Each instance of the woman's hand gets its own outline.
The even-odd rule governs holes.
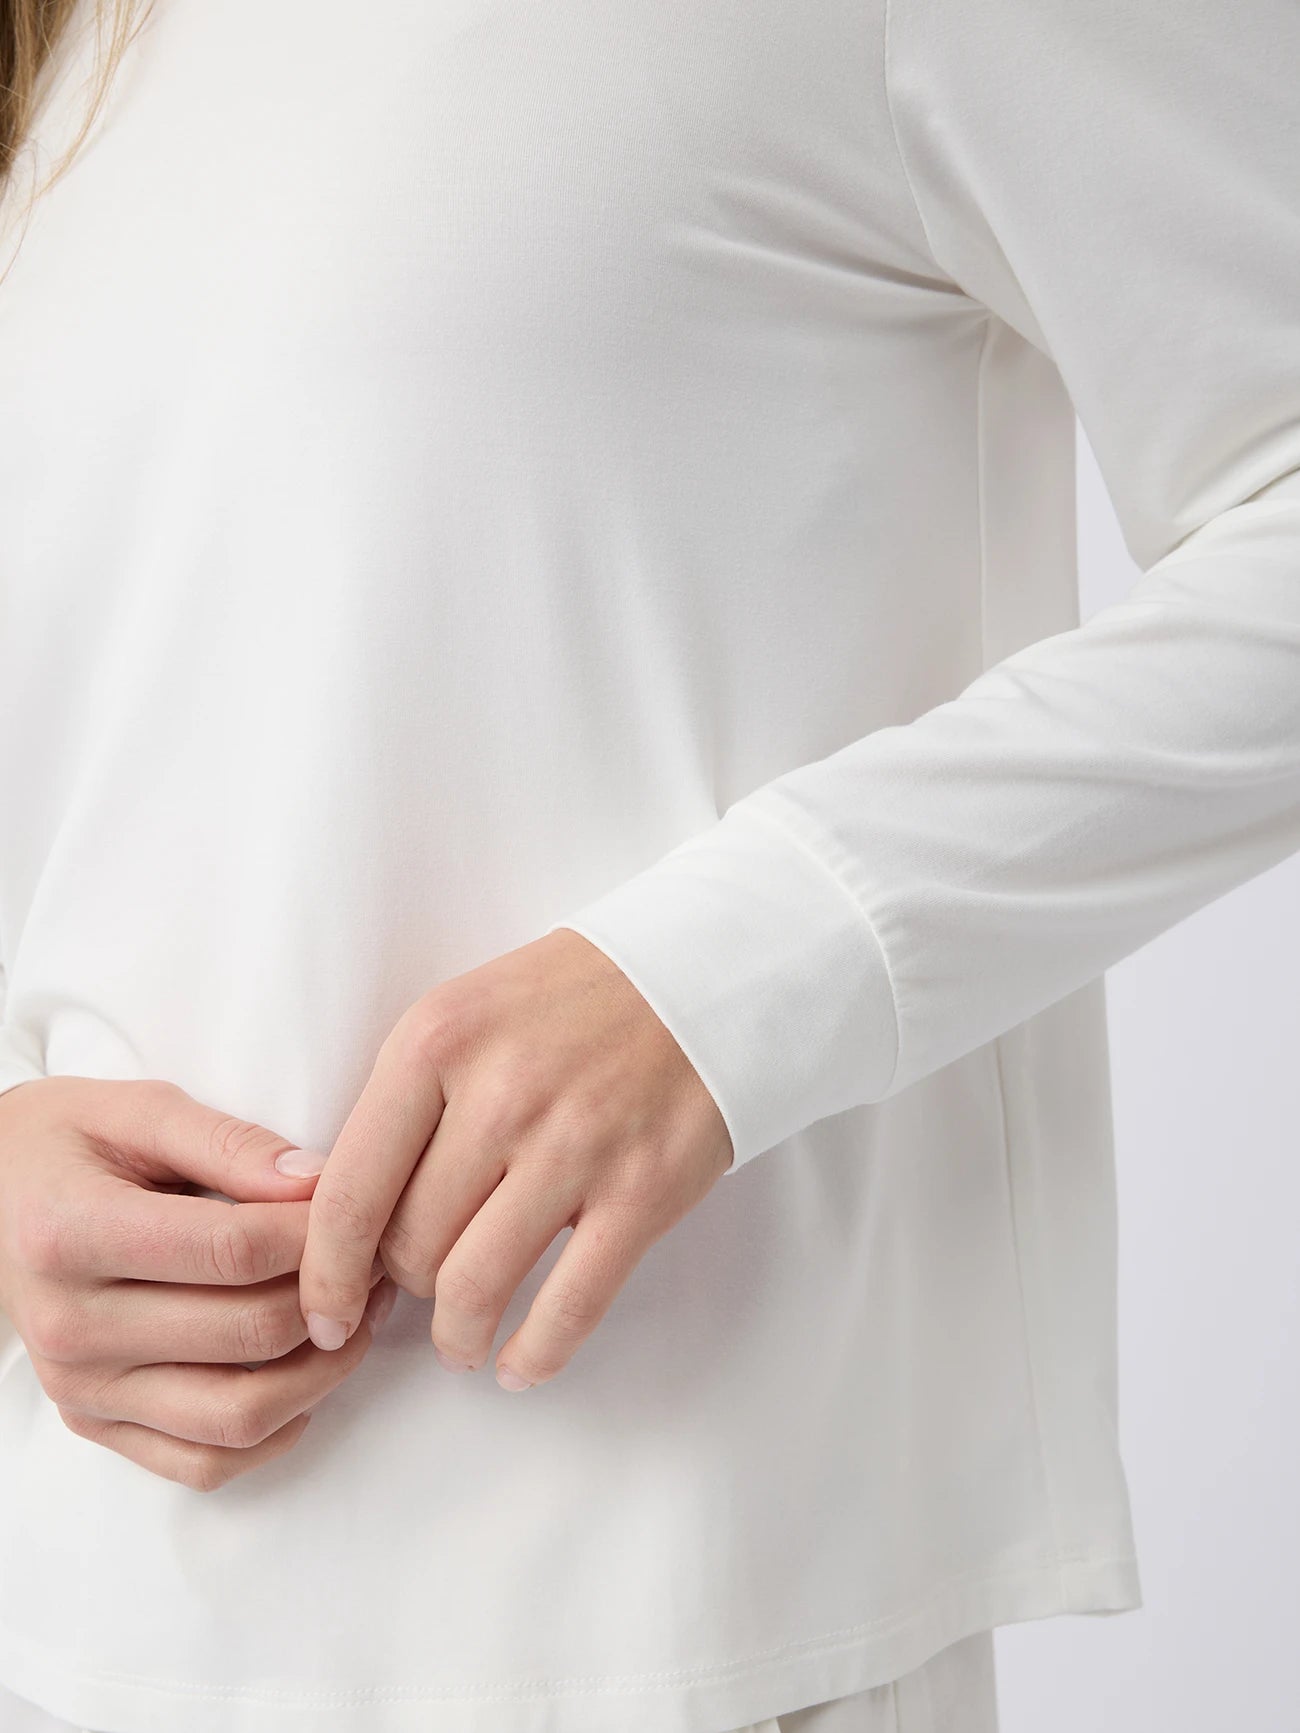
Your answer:
[[[315,1158],[269,1131],[204,1106],[170,1083],[51,1077],[25,1082],[0,1095],[0,1303],[24,1341],[39,1380],[70,1430],[164,1477],[206,1491],[292,1448],[306,1427],[309,1409],[353,1371],[397,1290],[390,1281],[372,1295],[368,1321],[341,1354],[324,1354],[305,1340],[296,1273],[305,1238]],[[236,1204],[181,1193],[186,1182],[238,1200]],[[274,1165],[287,1154],[288,1175]]]
[[[365,1304],[367,1274],[377,1248],[387,1269],[411,1294],[435,1300],[431,1334],[440,1361],[454,1371],[481,1366],[512,1294],[562,1228],[575,1228],[518,1329],[503,1345],[496,1371],[505,1388],[518,1389],[553,1378],[590,1334],[645,1251],[704,1197],[732,1161],[731,1139],[719,1110],[675,1040],[622,972],[595,945],[561,927],[433,990],[407,1010],[384,1043],[366,1086],[341,1131],[313,1197],[300,1274],[301,1303],[316,1343],[333,1350],[348,1341]]]

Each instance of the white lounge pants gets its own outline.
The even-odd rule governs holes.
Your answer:
[[[920,1667],[898,1679],[854,1694],[771,1717],[727,1733],[997,1733],[998,1724],[993,1631],[980,1631],[937,1652]],[[0,1728],[5,1733],[118,1733],[111,1729],[87,1729],[52,1714],[0,1687]],[[183,1709],[167,1729],[167,1733],[187,1733]],[[620,1733],[613,1722],[608,1733]]]

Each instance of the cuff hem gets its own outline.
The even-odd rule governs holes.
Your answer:
[[[627,975],[673,1035],[709,1090],[729,1129],[734,1154],[724,1177],[819,1118],[882,1098],[896,1073],[898,1024],[889,966],[877,935],[843,880],[779,820],[741,801],[705,832],[687,839],[651,865],[548,928],[569,927],[598,947]]]

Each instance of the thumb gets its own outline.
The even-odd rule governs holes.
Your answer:
[[[168,1082],[150,1081],[128,1091],[115,1090],[111,1113],[100,1116],[97,1131],[141,1180],[163,1186],[180,1179],[230,1201],[291,1201],[310,1198],[326,1155],[297,1147],[290,1138],[199,1101],[179,1086]]]

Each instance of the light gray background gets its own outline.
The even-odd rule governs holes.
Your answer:
[[[1119,1192],[1120,1436],[1132,1497],[1145,1606],[1119,1616],[1057,1618],[1001,1628],[996,1637],[1002,1733],[1295,1733],[1300,1727],[1300,938],[1300,856],[1294,856],[1189,917],[1110,970],[1107,977]],[[1079,521],[1082,616],[1122,598],[1139,574],[1123,545],[1090,448],[1080,431]]]

